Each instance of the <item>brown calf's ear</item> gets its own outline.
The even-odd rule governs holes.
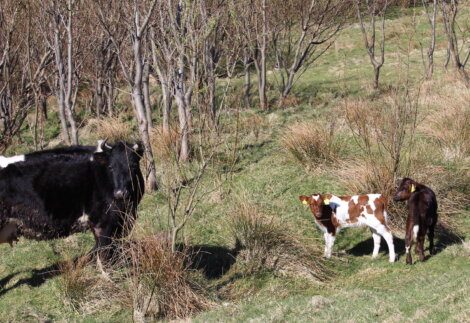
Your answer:
[[[301,204],[307,205],[309,204],[309,200],[310,198],[308,196],[302,195],[300,197],[299,195],[299,200],[303,203]]]

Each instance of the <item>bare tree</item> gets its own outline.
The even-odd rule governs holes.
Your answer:
[[[374,78],[373,85],[374,89],[378,89],[379,83],[380,70],[384,63],[385,57],[385,14],[389,3],[387,0],[383,1],[379,0],[365,0],[365,7],[363,10],[362,1],[360,0],[355,0],[356,10],[364,40],[365,46],[374,70]],[[381,21],[380,28],[381,35],[378,46],[379,48],[379,54],[376,53],[376,23],[377,15]],[[369,32],[365,25],[365,15],[369,16],[370,21]]]
[[[74,25],[74,16],[77,10],[78,1],[74,0],[61,1],[55,0],[50,0],[42,8],[44,11],[44,16],[48,17],[47,24],[43,30],[44,38],[54,53],[56,72],[57,77],[55,91],[58,99],[59,115],[61,123],[63,141],[69,144],[78,144],[78,130],[75,119],[74,113],[79,85],[79,80],[78,69],[76,65],[76,57],[74,49],[75,34]]]
[[[429,1],[425,0],[421,0],[426,13],[427,18],[431,28],[431,40],[427,52],[427,62],[423,59],[424,68],[427,79],[431,79],[433,74],[434,66],[434,54],[436,42],[436,19],[438,8],[438,0],[433,0],[432,12],[431,14],[429,6]],[[424,56],[423,52],[421,56]]]
[[[240,35],[243,39],[244,47],[246,51],[246,56],[245,60],[247,64],[254,64],[257,76],[259,103],[261,109],[268,109],[267,88],[266,72],[268,41],[270,27],[269,22],[270,13],[266,0],[254,0],[240,1],[232,0],[231,6],[236,14],[234,18],[237,24]],[[248,69],[250,65],[245,65]]]
[[[465,69],[465,67],[470,58],[470,45],[465,43],[465,38],[462,39],[462,45],[459,44],[459,38],[456,31],[457,25],[457,16],[459,9],[459,0],[449,0],[447,1],[441,1],[441,6],[443,17],[444,29],[447,36],[448,44],[448,54],[452,59],[454,67],[463,78],[468,86],[470,83],[470,77]]]
[[[39,107],[39,98],[45,95],[44,76],[45,69],[51,60],[51,53],[48,48],[38,47],[30,40],[35,37],[31,26],[31,15],[34,11],[26,4],[15,2],[0,2],[0,9],[0,151],[2,152],[9,147],[15,137],[19,134],[24,121],[31,108],[35,105]]]
[[[154,26],[153,42],[154,54],[154,64],[162,89],[164,111],[163,115],[166,120],[170,107],[168,93],[171,93],[177,109],[179,124],[180,146],[179,157],[183,162],[190,159],[190,139],[192,120],[192,113],[191,109],[194,90],[198,87],[200,81],[199,66],[204,64],[202,60],[202,45],[207,34],[209,21],[203,19],[205,1],[192,1],[188,2],[180,0],[162,2],[162,7],[158,14],[157,22]],[[164,129],[168,127],[164,120]]]
[[[156,169],[149,133],[149,122],[146,111],[144,99],[144,90],[143,79],[145,60],[145,48],[144,43],[148,30],[149,22],[157,4],[157,0],[153,0],[149,2],[145,10],[145,1],[135,1],[131,4],[125,5],[118,1],[113,4],[122,10],[131,13],[130,19],[121,21],[112,21],[108,19],[103,10],[102,3],[98,3],[97,7],[101,25],[108,34],[114,45],[124,78],[132,89],[131,96],[135,115],[138,125],[139,133],[145,149],[145,153],[148,163],[148,172],[147,181],[148,187],[152,190],[157,190],[157,184]],[[113,33],[116,29],[115,23],[124,23],[126,30],[126,34],[122,35],[123,39],[116,39],[117,35]],[[121,43],[127,40],[131,51],[128,56],[121,49]]]
[[[350,1],[329,0],[323,1],[312,0],[308,2],[302,1],[276,2],[276,10],[273,9],[273,20],[277,22],[276,27],[272,27],[274,53],[276,57],[276,62],[280,71],[281,80],[279,105],[289,95],[299,71],[304,71],[326,51],[333,43],[336,35],[346,21],[351,7]]]

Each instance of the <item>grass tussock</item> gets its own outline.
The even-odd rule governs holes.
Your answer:
[[[133,130],[128,121],[124,120],[124,116],[116,116],[110,117],[98,118],[90,119],[87,124],[84,131],[89,134],[89,138],[96,140],[102,139],[106,139],[110,142],[115,142],[123,140],[126,141],[132,141],[134,135]]]
[[[134,317],[134,321],[142,321],[148,319],[166,318],[167,319],[184,318],[200,311],[208,309],[212,304],[191,274],[185,262],[186,258],[184,252],[172,252],[168,239],[157,236],[151,236],[128,244],[124,248],[124,257],[129,263],[130,270],[129,275],[129,295],[132,299]]]
[[[340,157],[344,151],[345,147],[345,143],[338,134],[335,133],[335,124],[333,123],[327,126],[318,123],[306,122],[292,124],[281,138],[281,145],[298,161],[307,168],[313,167],[317,164],[326,164],[336,162]]]
[[[286,225],[282,225],[279,221],[262,213],[256,206],[248,203],[240,203],[232,212],[230,227],[235,238],[241,246],[241,250],[237,257],[237,268],[245,275],[252,275],[264,271],[270,271],[288,276],[301,277],[317,281],[326,279],[328,270],[325,265],[319,245],[315,242],[301,240],[297,235],[292,233]]]
[[[180,135],[176,128],[171,128],[168,132],[164,132],[161,127],[156,127],[150,130],[150,139],[153,152],[156,160],[163,162],[169,162],[173,160],[178,156],[180,149]]]
[[[102,279],[90,261],[88,257],[81,257],[76,260],[69,260],[62,263],[59,267],[61,273],[60,280],[60,288],[63,295],[63,299],[65,304],[73,308],[73,310],[82,314],[91,314],[99,312],[104,306],[110,308],[116,305],[121,305],[120,299],[123,293],[116,284],[110,281]]]
[[[431,85],[427,84],[429,96],[426,100],[434,107],[419,126],[421,132],[435,141],[440,149],[444,160],[449,161],[461,161],[466,159],[468,161],[470,154],[470,90],[466,88],[462,82],[454,81],[455,84],[451,87],[447,85],[442,86],[438,86],[437,82],[432,82],[433,89],[440,89],[433,91],[430,89]]]

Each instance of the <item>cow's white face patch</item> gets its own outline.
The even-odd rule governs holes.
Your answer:
[[[9,157],[0,156],[0,167],[4,168],[11,164],[18,162],[22,162],[25,161],[25,155],[19,155],[15,156]]]
[[[312,195],[312,198],[316,201],[318,201],[320,198],[320,196],[318,195]]]

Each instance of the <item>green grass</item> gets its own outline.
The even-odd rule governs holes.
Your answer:
[[[193,318],[196,322],[245,321],[320,321],[390,321],[468,321],[470,316],[470,245],[466,244],[441,245],[441,251],[425,262],[406,267],[403,257],[397,263],[389,264],[384,241],[379,259],[371,260],[372,245],[368,229],[349,229],[340,233],[334,248],[335,256],[327,265],[334,272],[330,281],[320,283],[264,272],[230,281],[232,273],[208,283],[213,290],[229,286],[231,297],[216,293],[216,307]],[[316,228],[309,212],[298,201],[298,195],[322,192],[349,193],[339,184],[334,165],[309,171],[300,166],[279,144],[279,138],[287,126],[297,121],[330,120],[337,111],[337,103],[344,97],[369,97],[372,69],[356,26],[345,30],[338,39],[338,45],[316,62],[297,82],[293,94],[301,100],[297,107],[268,112],[244,111],[243,114],[255,113],[270,121],[269,126],[263,127],[258,139],[248,133],[242,135],[238,162],[231,180],[225,182],[216,192],[209,194],[199,207],[182,233],[193,245],[201,244],[232,247],[234,243],[228,220],[230,210],[239,199],[247,199],[294,230],[298,235],[323,244],[320,233]],[[87,233],[60,240],[37,242],[22,239],[14,248],[4,245],[0,245],[0,321],[132,321],[132,311],[128,308],[105,308],[92,314],[77,312],[64,302],[60,278],[54,264],[84,253],[94,245],[92,235]],[[139,208],[137,231],[161,230],[167,226],[165,202],[161,193],[146,194]],[[402,49],[408,40],[395,32],[387,45],[387,55],[381,78],[383,84],[395,84],[399,78],[403,78],[406,55]],[[470,213],[468,205],[466,210],[454,216],[466,241],[470,238]],[[410,76],[417,81],[422,75],[420,54],[415,45],[410,57],[411,63]],[[440,36],[436,56],[436,78],[444,74],[442,66],[445,40]],[[406,16],[387,21],[387,26],[396,31],[410,24],[411,16],[408,11]],[[46,130],[46,138],[54,138],[59,132],[57,116],[53,114]],[[420,15],[417,39],[425,32],[425,19]],[[32,139],[29,130],[24,130],[25,145],[31,145]],[[12,152],[26,151],[26,146],[13,147]],[[273,101],[278,95],[274,87],[269,93]],[[357,149],[352,148],[348,155],[358,154]],[[270,74],[270,80],[274,85],[274,75]]]

